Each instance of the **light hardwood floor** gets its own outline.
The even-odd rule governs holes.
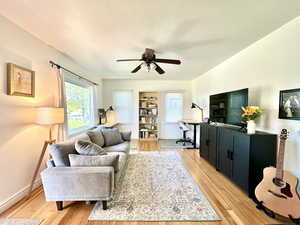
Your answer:
[[[44,219],[42,225],[188,225],[192,224],[207,225],[229,225],[227,224],[248,225],[280,224],[280,222],[269,218],[262,212],[257,210],[253,201],[235,185],[220,173],[218,172],[203,159],[199,157],[199,151],[195,150],[187,150],[177,149],[182,155],[183,161],[190,172],[221,218],[223,220],[216,222],[124,222],[107,221],[89,222],[87,219],[92,209],[93,205],[87,205],[82,202],[64,202],[64,211],[57,211],[55,203],[51,202],[46,202],[44,196],[42,188],[36,189],[30,199],[24,199],[0,215],[0,217],[17,218],[40,218]],[[141,141],[136,143],[136,147],[132,151],[155,151],[174,150],[172,149],[160,149],[158,143],[154,141]]]

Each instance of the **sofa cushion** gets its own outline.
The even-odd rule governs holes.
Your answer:
[[[121,133],[120,131],[122,139],[125,141],[130,141],[131,140],[131,136],[132,132],[130,131],[122,131]]]
[[[105,146],[111,146],[119,144],[123,142],[121,135],[118,128],[110,128],[108,129],[103,129],[101,130],[104,137],[105,142]]]
[[[116,145],[105,147],[104,148],[105,151],[108,152],[127,152],[125,153],[129,152],[130,144],[129,142],[124,142]]]
[[[87,135],[88,135],[92,142],[100,146],[101,147],[103,147],[105,142],[104,143],[104,138],[102,132],[98,129],[93,129],[95,130],[91,130],[87,131]]]
[[[114,171],[116,174],[119,170],[119,155],[100,155],[92,156],[82,155],[70,154],[69,157],[71,167],[95,167],[110,166],[114,167]]]
[[[98,145],[94,143],[87,141],[81,140],[77,140],[75,144],[75,148],[77,152],[81,155],[87,155],[91,156],[98,155],[105,155],[106,153],[104,149]]]
[[[123,152],[108,152],[107,155],[112,155],[110,156],[114,155],[114,156],[118,155],[119,157],[119,170],[123,170],[127,160],[128,154],[127,154]]]

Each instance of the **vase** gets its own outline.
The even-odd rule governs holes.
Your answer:
[[[247,133],[250,134],[255,134],[256,130],[256,124],[254,120],[251,120],[247,121]]]

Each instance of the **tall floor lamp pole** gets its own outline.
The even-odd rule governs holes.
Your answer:
[[[45,107],[39,107],[41,108],[37,108],[37,112],[36,123],[40,125],[47,126],[49,126],[49,139],[45,141],[38,161],[34,172],[30,186],[28,193],[28,197],[30,197],[33,187],[35,181],[41,166],[45,153],[47,149],[48,145],[52,145],[56,141],[52,136],[52,129],[54,125],[64,123],[64,110],[63,108]]]

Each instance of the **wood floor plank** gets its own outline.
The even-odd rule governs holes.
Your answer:
[[[256,209],[254,202],[248,198],[246,194],[228,179],[203,159],[199,155],[199,150],[181,149],[160,149],[158,141],[134,141],[135,148],[134,151],[176,151],[180,152],[184,164],[190,172],[195,181],[199,186],[221,218],[221,221],[185,222],[166,222],[162,221],[156,222],[137,222],[115,221],[88,221],[88,218],[94,205],[87,205],[83,202],[70,202],[64,203],[64,211],[57,211],[55,203],[45,201],[44,194],[41,187],[34,190],[30,198],[21,200],[12,207],[0,215],[0,217],[11,218],[40,218],[44,219],[42,225],[253,225],[276,224],[280,224],[278,220],[271,219],[262,212]]]

